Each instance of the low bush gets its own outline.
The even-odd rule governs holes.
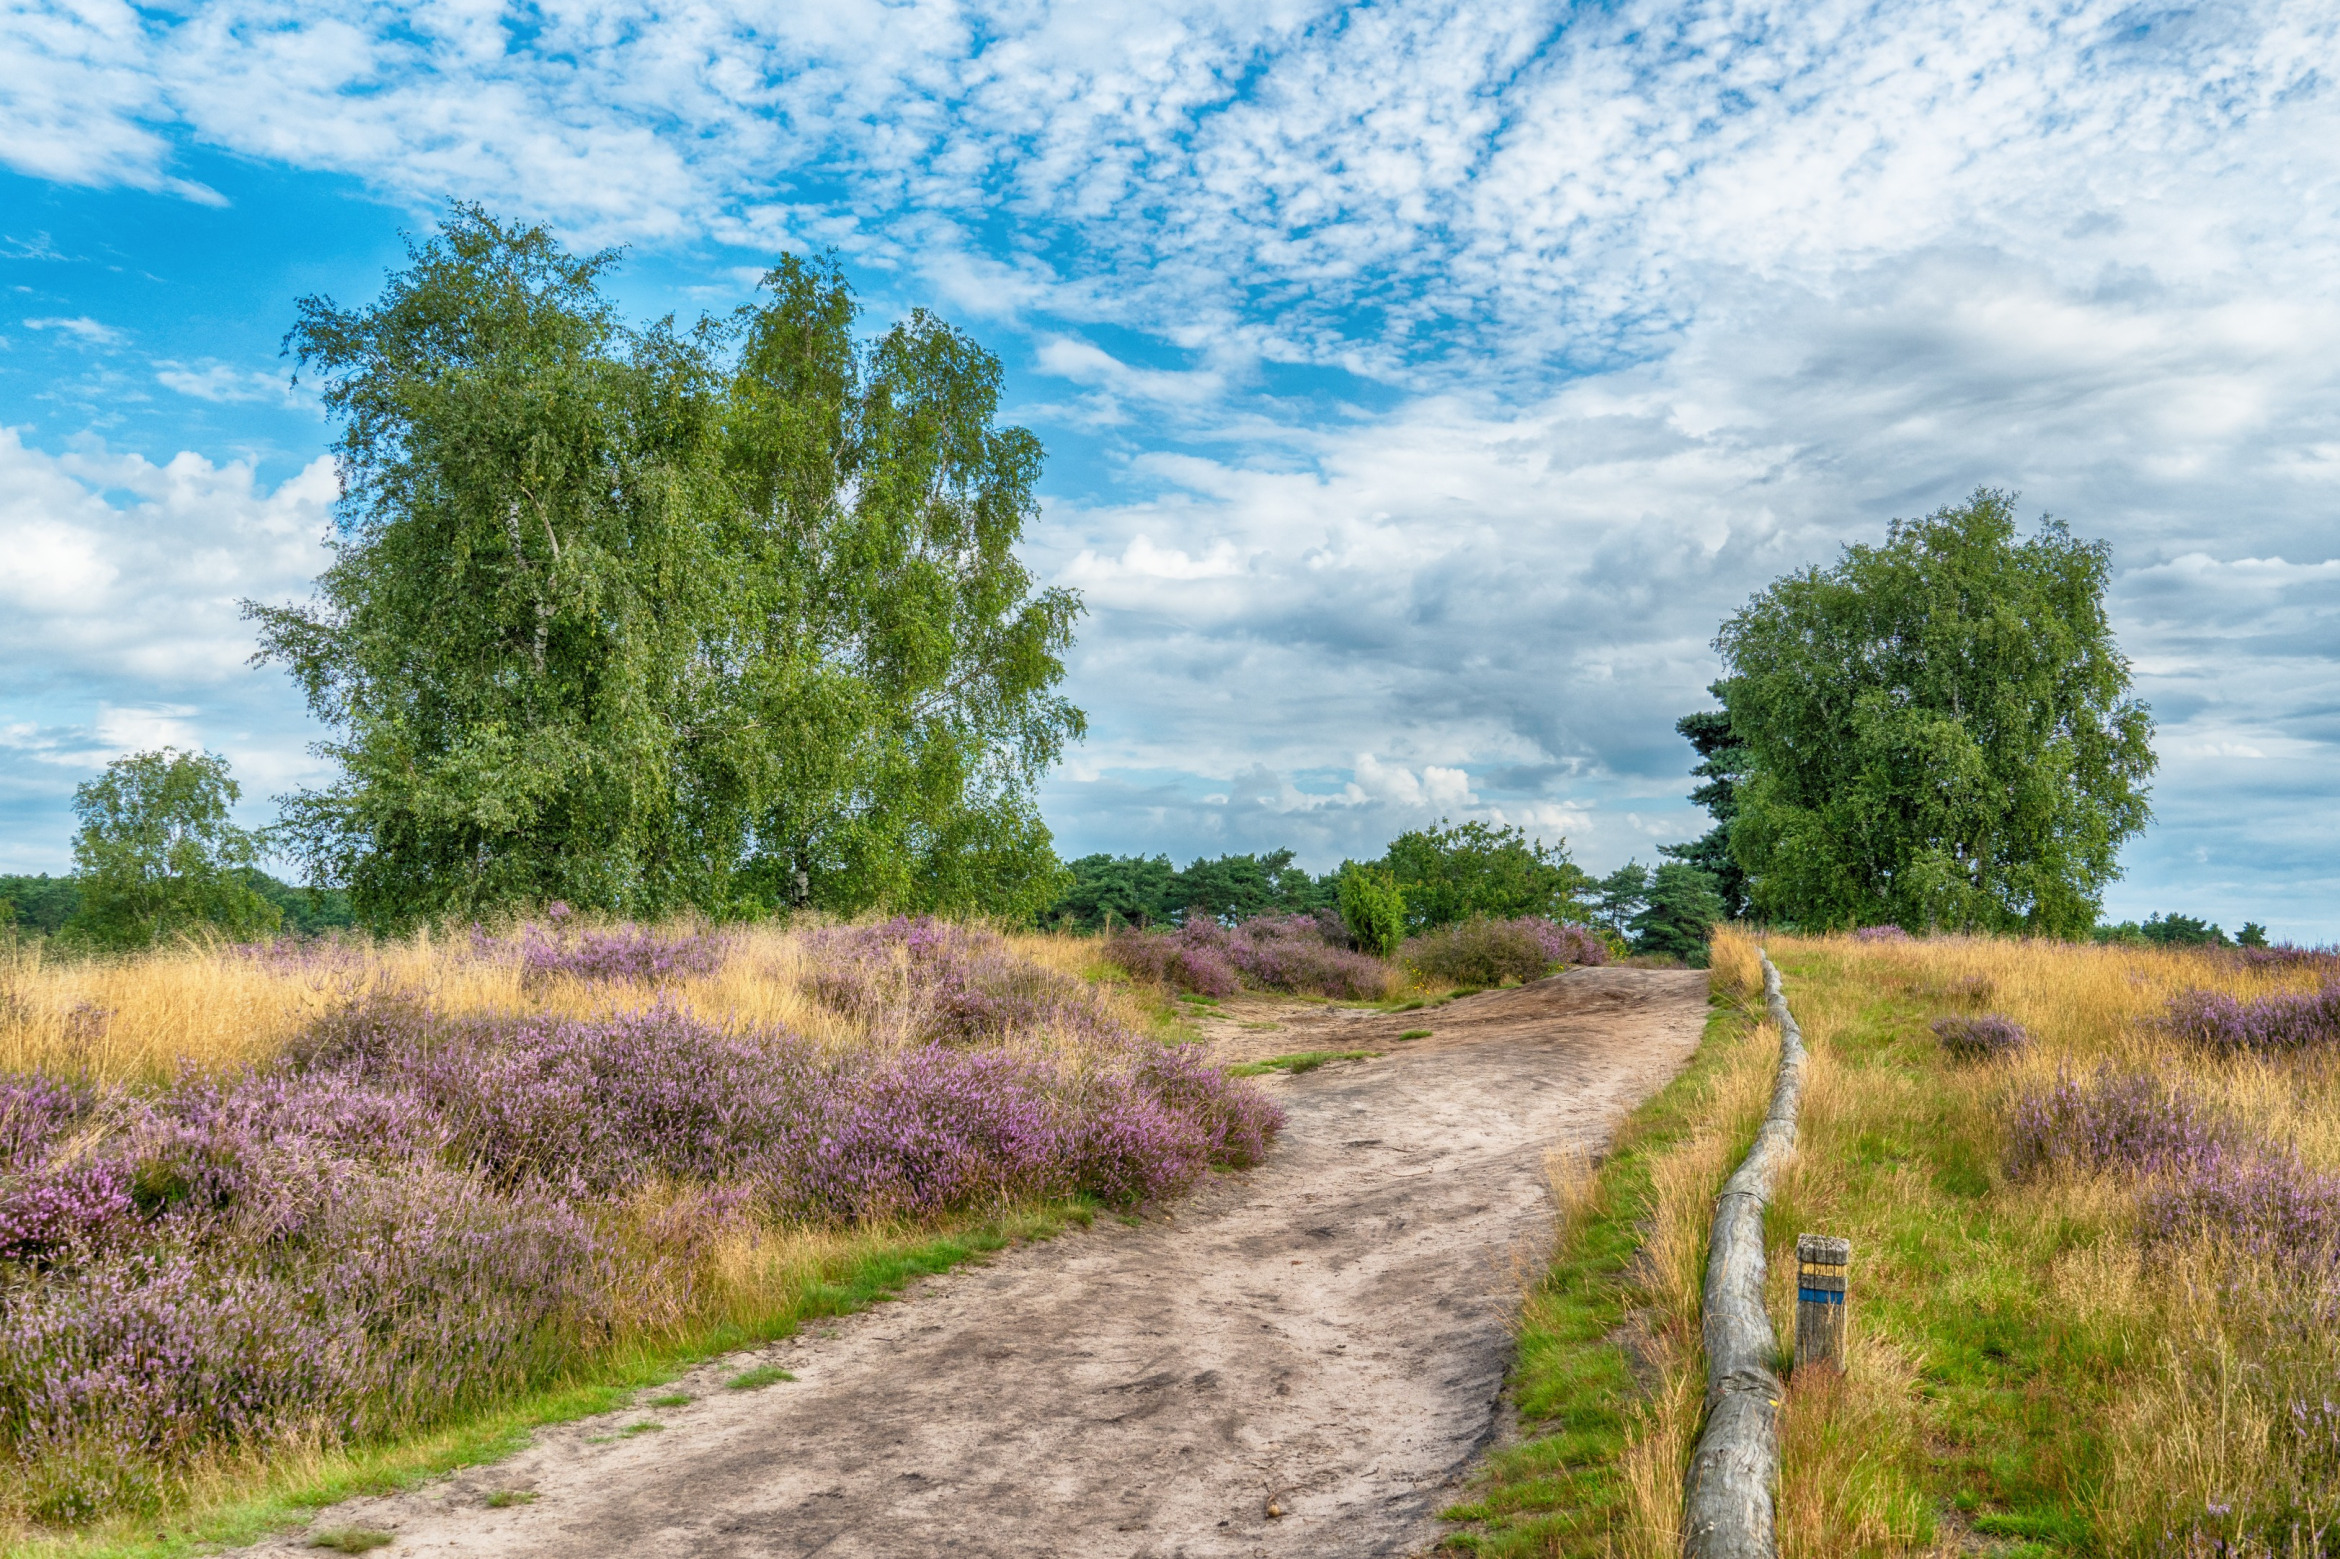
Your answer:
[[[1133,975],[1184,990],[1222,998],[1243,987],[1352,1000],[1378,1000],[1392,993],[1398,982],[1398,972],[1385,962],[1345,947],[1338,918],[1272,914],[1246,921],[1231,929],[1200,917],[1174,931],[1124,930],[1109,939],[1106,955]]]
[[[1400,955],[1423,983],[1493,987],[1508,981],[1537,980],[1557,966],[1606,964],[1609,955],[1605,942],[1587,927],[1524,916],[1502,921],[1478,917],[1411,938]]]
[[[2118,1071],[2107,1065],[2086,1081],[2063,1073],[2047,1090],[2023,1095],[2014,1100],[2007,1126],[2007,1171],[2013,1180],[2053,1170],[2147,1174],[2188,1167],[2218,1154],[2225,1147],[2222,1131],[2189,1091],[2150,1074]]]
[[[2199,989],[2182,992],[2169,1000],[2163,1022],[2168,1031],[2181,1039],[2213,1051],[2286,1051],[2340,1043],[2340,979],[2330,979],[2316,992],[2281,992],[2245,1002],[2226,992]]]
[[[2022,1025],[2002,1015],[1987,1014],[1977,1017],[1945,1017],[1935,1021],[1932,1030],[1946,1053],[1963,1060],[1987,1061],[2011,1056],[2028,1046],[2030,1037]]]

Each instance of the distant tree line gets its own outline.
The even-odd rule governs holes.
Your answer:
[[[1634,862],[1597,881],[1571,860],[1564,840],[1548,845],[1517,827],[1442,819],[1436,827],[1401,832],[1374,861],[1345,861],[1337,870],[1314,876],[1296,864],[1292,850],[1198,858],[1181,870],[1168,857],[1095,854],[1068,863],[1072,884],[1040,918],[1054,928],[1095,932],[1121,926],[1173,926],[1202,915],[1230,925],[1263,914],[1336,914],[1358,947],[1387,955],[1405,938],[1477,918],[1536,916],[1606,927],[1634,949],[1703,963],[1708,935],[1725,911],[1710,876],[1690,864],[1669,861],[1654,872]]]

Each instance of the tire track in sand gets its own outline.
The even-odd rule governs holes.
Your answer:
[[[591,1444],[643,1410],[548,1430],[515,1457],[398,1496],[352,1501],[320,1513],[314,1526],[394,1529],[397,1553],[493,1556],[1081,1556],[1349,1556],[1417,1553],[1438,1539],[1437,1513],[1495,1429],[1520,1257],[1540,1256],[1551,1216],[1542,1155],[1564,1142],[1597,1148],[1616,1118],[1674,1074],[1695,1047],[1706,1011],[1703,973],[1583,969],[1421,1013],[1379,1016],[1309,1008],[1289,1018],[1275,1048],[1390,1048],[1386,1058],[1262,1080],[1286,1104],[1290,1124],[1265,1166],[1221,1177],[1139,1228],[1113,1219],[927,1282],[902,1300],[697,1372],[677,1385],[700,1400],[660,1416],[664,1432]],[[722,1392],[720,1381],[751,1362],[779,1363],[800,1379],[752,1393]],[[493,1489],[533,1490],[533,1504],[487,1509]],[[308,1552],[296,1533],[253,1552]],[[1394,1044],[1407,1026],[1432,1026],[1433,1039]]]

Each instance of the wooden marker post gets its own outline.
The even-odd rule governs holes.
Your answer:
[[[1846,1333],[1850,1244],[1848,1240],[1804,1233],[1797,1239],[1798,1291],[1794,1364],[1799,1370],[1809,1364],[1828,1364],[1842,1371]]]

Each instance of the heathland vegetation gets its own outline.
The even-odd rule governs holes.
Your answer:
[[[0,1519],[74,1523],[168,1512],[271,1476],[280,1484],[533,1395],[624,1376],[667,1354],[754,1340],[867,1292],[872,1271],[914,1270],[951,1241],[1174,1196],[1209,1169],[1257,1161],[1280,1119],[1266,1098],[1159,1036],[1152,1005],[1094,976],[1094,941],[1004,936],[920,918],[808,928],[585,925],[560,912],[492,935],[268,943],[53,962],[26,946],[0,966],[0,1417]]]
[[[1795,1234],[1817,1228],[1854,1241],[1854,1338],[1848,1371],[1792,1373],[1781,1409],[1783,1554],[2054,1553],[2317,1554],[2340,1541],[2340,1437],[2330,1402],[2340,1354],[2328,1307],[2340,1229],[2340,954],[1883,934],[1767,938],[1811,1047],[1797,1160],[1767,1213],[1774,1318],[1792,1336]],[[1467,1545],[1486,1553],[1678,1555],[1680,1486],[1700,1407],[1699,1289],[1711,1197],[1763,1112],[1778,1040],[1762,1026],[1752,939],[1728,930],[1715,940],[1717,1013],[1697,1063],[1629,1122],[1608,1159],[1558,1166],[1564,1232],[1558,1260],[1527,1302],[1516,1391],[1527,1431],[1465,1508]]]

